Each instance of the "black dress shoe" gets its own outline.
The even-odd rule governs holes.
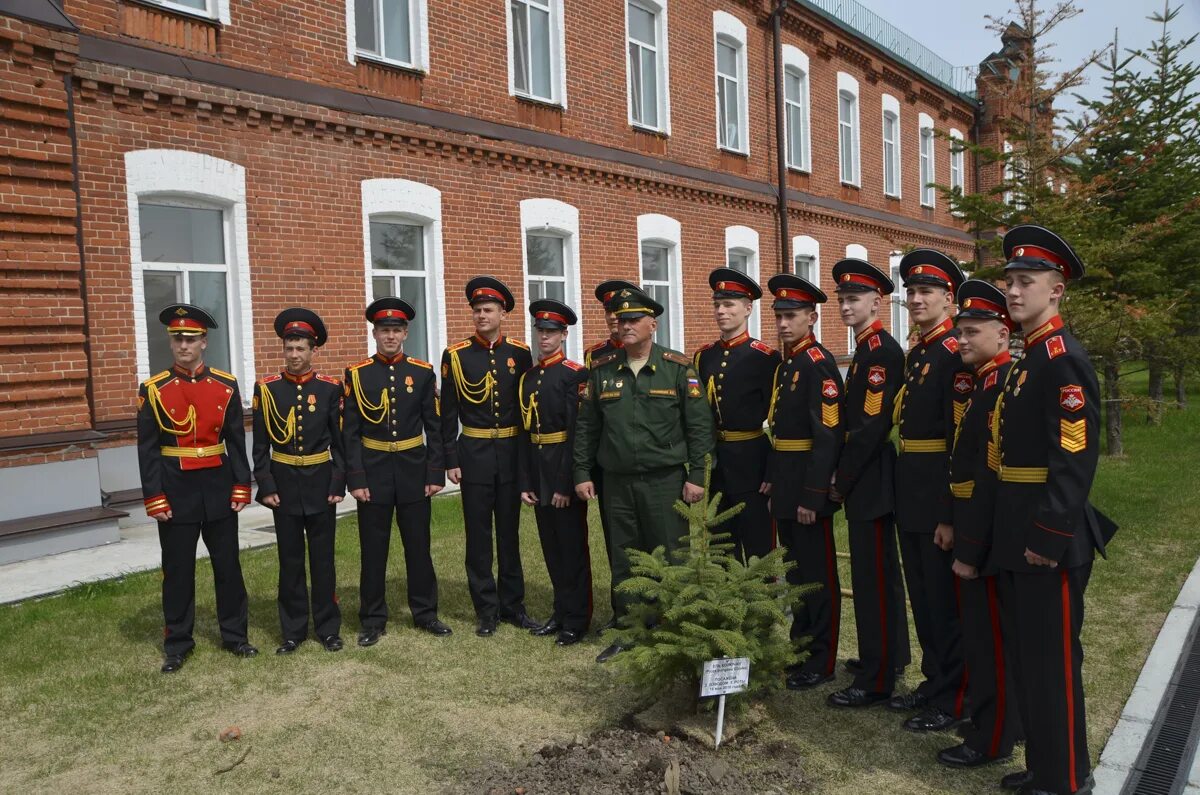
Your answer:
[[[937,762],[952,768],[973,768],[992,763],[1006,760],[1010,756],[998,757],[990,757],[969,747],[966,743],[942,750],[937,753]]]
[[[555,640],[556,645],[561,646],[566,646],[573,645],[580,642],[584,633],[564,629],[559,631]]]
[[[417,628],[422,631],[427,632],[437,637],[445,637],[452,634],[452,629],[437,618],[416,624]]]
[[[284,641],[276,650],[276,655],[285,655],[294,653],[299,647],[304,640],[294,640],[290,639]]]
[[[596,658],[596,663],[604,663],[610,660],[622,652],[626,651],[629,647],[614,643],[602,651]]]
[[[523,611],[518,614],[504,617],[501,620],[520,629],[527,630],[532,630],[542,627],[540,623],[530,617],[526,612]]]
[[[817,672],[808,672],[800,671],[787,676],[786,681],[786,687],[790,690],[807,690],[833,680],[834,676],[831,674],[824,674]]]
[[[248,658],[257,656],[259,652],[258,649],[247,641],[240,642],[227,642],[223,644],[224,649],[239,657]]]
[[[1025,770],[1003,776],[1000,782],[1000,786],[1005,789],[1012,790],[1018,790],[1032,783],[1033,779],[1033,775],[1029,770]]]
[[[966,722],[964,718],[956,718],[937,707],[931,707],[923,712],[906,720],[902,725],[907,730],[920,733],[949,730]]]
[[[342,638],[336,633],[327,636],[321,639],[322,644],[326,651],[333,652],[341,651],[344,646]]]
[[[911,691],[910,693],[898,694],[891,697],[888,704],[888,710],[900,712],[922,709],[928,704],[928,698],[924,695],[916,691]]]
[[[480,637],[491,637],[496,633],[497,627],[497,623],[495,619],[490,618],[479,620],[475,634]]]
[[[360,630],[357,637],[357,644],[361,647],[369,647],[378,643],[382,636],[386,634],[386,628],[370,628]]]
[[[886,693],[871,692],[858,688],[851,687],[836,691],[826,699],[829,706],[840,708],[861,708],[870,707],[887,701],[890,695]]]
[[[555,635],[562,629],[561,623],[553,618],[544,624],[531,630],[530,634],[537,637],[543,637]]]
[[[184,652],[176,654],[165,654],[160,671],[163,673],[173,673],[179,671],[183,666],[185,661],[192,653],[191,649]]]

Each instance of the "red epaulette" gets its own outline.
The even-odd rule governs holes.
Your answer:
[[[585,353],[591,353],[602,348],[607,344],[608,344],[609,340],[601,340],[591,345],[585,349]]]
[[[337,386],[341,386],[341,379],[333,376],[317,373],[316,378],[321,381],[332,384]]]
[[[957,354],[959,351],[959,344],[957,338],[952,336],[949,336],[942,340],[942,344],[951,354]]]
[[[507,337],[504,340],[517,347],[527,351],[530,350],[529,346],[521,340],[515,338]]]
[[[413,357],[409,356],[405,358],[411,363],[418,366],[428,369],[433,370],[433,365],[429,362]]]
[[[280,380],[283,376],[279,374],[274,374],[272,375],[266,376],[260,379],[259,383],[265,385]]]
[[[704,344],[698,348],[696,352],[697,354],[704,351],[708,350],[712,348],[716,345],[716,341]]]
[[[457,351],[467,347],[472,344],[472,338],[468,338],[450,346],[447,350],[451,352]]]
[[[568,359],[563,359],[561,363],[565,366],[575,371],[581,371],[586,369],[585,366],[572,360]]]
[[[807,351],[808,355],[813,362],[818,362],[823,361],[825,357],[820,348],[814,347],[810,347]]]
[[[369,358],[355,364],[350,365],[347,369],[352,370],[371,364],[374,360],[373,358]]]
[[[754,340],[750,343],[750,347],[770,356],[774,356],[777,352],[775,349],[759,340]]]

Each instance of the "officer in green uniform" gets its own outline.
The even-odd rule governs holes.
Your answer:
[[[685,522],[671,507],[680,495],[689,504],[703,497],[704,460],[713,450],[714,431],[711,412],[691,362],[686,356],[653,343],[653,335],[664,308],[641,290],[621,289],[606,306],[619,317],[623,347],[593,360],[577,423],[574,456],[576,495],[584,501],[596,497],[591,471],[598,462],[605,472],[604,503],[612,535],[613,557],[612,582],[619,584],[631,576],[627,548],[649,551],[661,545],[669,551],[676,549],[687,530]],[[602,663],[625,649],[613,643],[596,658]],[[631,597],[618,593],[618,610],[625,614]]]

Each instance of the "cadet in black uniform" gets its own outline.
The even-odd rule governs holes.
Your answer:
[[[1015,694],[1010,686],[1011,674],[1006,663],[1002,625],[993,565],[989,560],[998,463],[990,436],[990,419],[1010,366],[1009,335],[1011,328],[1003,293],[989,282],[973,279],[965,281],[957,290],[959,347],[963,363],[975,369],[974,387],[959,426],[951,453],[950,474],[951,508],[941,521],[952,528],[954,572],[958,576],[964,658],[969,673],[966,698],[968,724],[959,731],[965,742],[937,753],[938,762],[953,767],[973,767],[1008,758],[1019,733]]]
[[[910,315],[920,330],[919,339],[907,354],[903,389],[896,401],[900,451],[896,474],[896,514],[905,579],[922,654],[921,668],[924,680],[914,692],[895,696],[888,706],[897,711],[919,709],[923,712],[904,721],[904,728],[914,731],[934,731],[948,729],[963,719],[966,681],[962,652],[956,576],[952,572],[950,528],[944,521],[950,514],[949,455],[955,431],[973,388],[973,376],[958,354],[957,332],[949,315],[955,291],[964,278],[954,259],[932,249],[917,249],[903,256],[899,265]]]
[[[777,523],[779,537],[787,550],[787,559],[797,564],[788,573],[788,581],[797,584],[820,583],[821,589],[804,597],[803,604],[794,608],[791,639],[810,637],[806,662],[790,667],[787,679],[788,689],[808,689],[834,678],[840,626],[841,599],[832,518],[839,506],[829,499],[829,488],[844,438],[842,378],[833,355],[816,340],[812,330],[817,319],[816,305],[828,299],[818,287],[792,274],[780,274],[771,278],[767,287],[775,297],[774,312],[782,348],[782,361],[774,375],[769,413],[773,450],[768,471],[771,513]]]
[[[139,467],[146,513],[157,520],[162,557],[162,600],[165,626],[163,674],[178,671],[192,651],[195,607],[195,557],[197,540],[203,536],[213,570],[219,625],[224,648],[241,657],[253,657],[259,652],[247,639],[248,601],[239,561],[237,514],[250,502],[250,471],[246,456],[242,406],[237,381],[232,374],[204,366],[207,331],[218,324],[205,310],[189,304],[173,304],[163,309],[158,319],[167,327],[175,365],[143,382],[139,390],[137,419]]]
[[[772,450],[763,429],[772,396],[772,380],[780,360],[774,349],[749,335],[747,325],[755,301],[762,297],[762,291],[752,279],[736,270],[721,267],[709,274],[715,320],[722,337],[698,349],[693,362],[712,409],[716,431],[716,457],[711,486],[713,492],[722,492],[721,511],[740,503],[744,504],[743,510],[718,531],[731,533],[735,556],[746,563],[752,556],[763,557],[775,547],[775,530],[768,505],[767,463]]]
[[[1096,551],[1102,552],[1117,527],[1090,506],[1088,498],[1099,455],[1100,402],[1097,378],[1085,350],[1063,325],[1059,309],[1067,280],[1084,276],[1084,265],[1066,241],[1044,228],[1024,224],[1008,231],[1004,238],[1006,297],[1010,316],[1024,331],[1024,355],[1009,372],[995,411],[993,438],[1000,455],[992,556],[1000,571],[996,576],[1003,614],[1010,619],[1014,670],[1026,743],[1027,776],[1007,776],[1006,784],[1025,784],[1024,793],[1074,793],[1089,784],[1089,758],[1081,672],[1083,599]]]
[[[320,317],[312,311],[298,307],[285,310],[275,317],[274,330],[282,340],[286,369],[258,381],[253,399],[253,461],[258,490],[257,501],[272,509],[279,560],[278,606],[283,641],[276,654],[292,654],[308,636],[309,596],[306,585],[305,558],[306,539],[312,578],[311,609],[315,633],[329,652],[342,650],[340,609],[337,602],[334,553],[336,508],[345,495],[345,463],[341,432],[342,386],[338,379],[315,372],[312,363],[314,350],[324,345],[328,334]]]
[[[515,302],[507,286],[491,276],[478,276],[466,283],[466,296],[471,306],[476,334],[445,349],[441,361],[442,385],[443,431],[448,476],[452,483],[461,483],[466,537],[466,566],[469,588],[478,620],[476,634],[484,638],[495,634],[498,619],[524,629],[535,629],[541,626],[527,615],[524,603],[525,591],[519,544],[520,492],[517,480],[518,386],[519,377],[533,365],[528,345],[503,335],[500,326]],[[498,585],[492,571],[493,517],[498,565]]]
[[[370,303],[364,317],[372,323],[377,352],[372,357],[348,368],[345,374],[344,442],[347,461],[347,484],[357,504],[361,552],[360,621],[359,646],[374,646],[387,631],[386,573],[393,514],[404,546],[408,603],[417,628],[437,636],[451,635],[451,628],[439,620],[437,582],[430,551],[431,497],[444,487],[443,447],[434,373],[430,363],[407,356],[402,350],[409,324],[416,316],[410,304],[396,297],[384,297]]]
[[[867,261],[852,258],[839,261],[833,268],[841,319],[855,334],[856,346],[845,389],[845,436],[830,495],[835,502],[844,502],[849,531],[852,584],[860,659],[851,686],[829,695],[828,704],[837,707],[867,707],[888,700],[894,687],[897,668],[907,663],[907,633],[893,515],[893,474],[896,453],[889,439],[892,426],[892,405],[902,377],[903,351],[877,318],[885,297],[895,289],[890,279]]]
[[[587,631],[591,618],[591,577],[588,544],[587,503],[574,495],[573,460],[574,431],[581,393],[587,380],[587,368],[566,358],[563,352],[568,326],[576,324],[576,313],[564,304],[550,299],[534,300],[529,307],[536,331],[539,359],[520,379],[520,394],[523,429],[519,453],[522,500],[534,507],[540,540],[554,592],[553,614],[547,623],[531,633],[536,636],[556,636],[556,644],[563,646],[576,644]]]

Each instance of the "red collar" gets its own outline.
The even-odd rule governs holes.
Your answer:
[[[922,334],[921,339],[922,343],[927,344],[932,343],[942,336],[949,332],[954,326],[952,318],[946,317],[943,321],[926,333]]]
[[[1011,361],[1011,355],[1008,350],[1004,350],[992,359],[980,366],[977,370],[977,375],[981,377],[986,375],[1001,366]]]
[[[750,336],[747,329],[732,339],[728,340],[721,339],[720,342],[721,346],[727,349],[736,347],[740,345],[744,344],[750,340]]]
[[[1025,346],[1028,348],[1040,342],[1054,332],[1063,328],[1063,322],[1060,315],[1056,315],[1033,331],[1028,333],[1025,340]]]
[[[200,364],[194,371],[190,371],[175,364],[172,369],[178,374],[190,378],[198,378],[204,374],[206,368],[204,364]]]
[[[472,338],[474,342],[489,350],[499,346],[504,340],[504,335],[500,333],[494,343],[489,342],[477,333],[475,333]]]
[[[620,338],[615,338],[610,337],[608,341],[611,346],[618,349],[623,348],[623,343]]]
[[[390,358],[378,353],[375,354],[375,358],[382,364],[393,365],[399,363],[404,359],[405,355],[403,351],[402,351],[395,356]]]
[[[547,358],[539,360],[538,365],[541,368],[549,367],[565,359],[564,353],[560,350]]]
[[[296,377],[285,370],[281,372],[285,379],[293,383],[299,384],[303,384],[315,377],[316,373],[315,369],[310,368],[310,370],[303,374]]]
[[[797,342],[793,348],[788,354],[788,357],[794,356],[816,343],[815,337],[810,331],[810,333]]]
[[[883,326],[882,321],[876,319],[869,327],[865,329],[856,336],[856,345],[862,344],[864,342],[871,336],[883,330]]]

